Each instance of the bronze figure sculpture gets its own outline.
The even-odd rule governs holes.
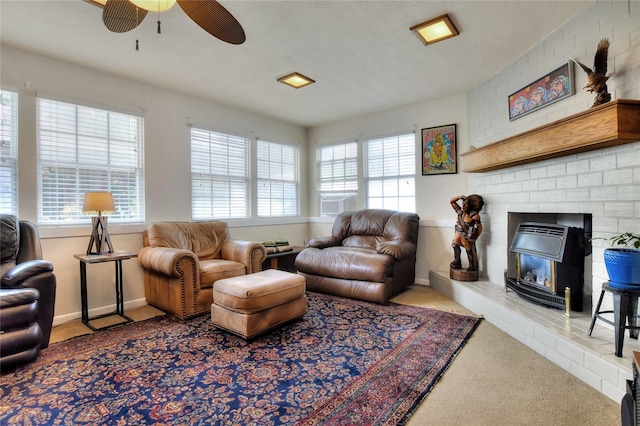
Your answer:
[[[450,200],[450,204],[457,214],[457,221],[455,227],[455,233],[452,241],[452,245],[454,252],[454,259],[450,265],[450,278],[463,281],[476,281],[478,278],[478,258],[476,246],[476,241],[482,232],[482,226],[479,213],[485,204],[482,196],[475,194],[467,196],[462,195],[454,197]],[[468,263],[467,269],[463,271],[461,255],[462,247],[466,251]],[[462,200],[462,205],[458,204]]]

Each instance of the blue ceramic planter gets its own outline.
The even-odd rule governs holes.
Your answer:
[[[640,289],[640,250],[636,249],[620,248],[612,248],[604,250],[604,258],[605,264],[609,277],[611,285],[621,285],[626,287],[633,286]]]

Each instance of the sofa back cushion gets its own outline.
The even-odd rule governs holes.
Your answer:
[[[345,212],[339,215],[335,220],[332,232],[332,236],[342,241],[342,246],[355,247],[361,247],[375,249],[380,243],[392,240],[407,240],[417,245],[417,238],[419,222],[418,215],[411,213],[405,213],[381,209],[365,209],[354,212]]]
[[[19,222],[17,217],[12,215],[4,214],[0,216],[0,276],[16,265],[20,242],[19,238],[20,234],[19,227]]]
[[[229,231],[227,223],[222,221],[207,221],[205,222],[161,222],[152,224],[148,229],[145,239],[145,243],[152,247],[165,247],[189,250],[195,254],[200,260],[215,259],[222,257],[220,255],[223,243],[229,238]]]

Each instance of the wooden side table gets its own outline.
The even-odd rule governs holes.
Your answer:
[[[80,267],[82,318],[82,323],[94,331],[101,330],[132,322],[134,320],[124,314],[124,304],[122,266],[122,261],[136,257],[138,253],[132,252],[117,252],[115,253],[96,255],[76,254],[73,256],[80,261]],[[88,309],[87,287],[86,268],[87,264],[103,263],[106,262],[115,262],[115,281],[116,303],[116,310],[110,313],[104,314],[89,318]],[[124,321],[102,327],[94,327],[89,321],[115,315],[120,316]]]
[[[296,256],[306,247],[292,246],[292,250],[287,251],[283,252],[273,253],[267,254],[265,261],[263,263],[262,268],[263,270],[270,269],[276,269],[283,270],[289,272],[295,273],[296,272],[294,264]]]

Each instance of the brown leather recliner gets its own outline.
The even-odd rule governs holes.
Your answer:
[[[53,321],[57,281],[51,263],[42,259],[42,251],[37,227],[29,221],[19,220],[16,216],[3,214],[0,219],[0,368],[4,370],[35,360],[43,348],[48,348]]]
[[[339,296],[384,304],[388,303],[389,298],[414,283],[417,242],[420,217],[416,214],[377,209],[367,209],[354,212],[344,212],[337,217],[334,223],[331,236],[309,240],[308,246],[297,257],[295,263],[298,273],[305,276],[307,290],[333,294]]]
[[[148,303],[181,319],[187,319],[210,312],[213,301],[213,283],[218,280],[257,272],[261,271],[261,265],[266,256],[265,246],[259,242],[231,240],[227,223],[222,221],[207,221],[205,222],[163,222],[151,224],[143,233],[143,247],[138,254],[138,260],[144,271],[145,296]]]

